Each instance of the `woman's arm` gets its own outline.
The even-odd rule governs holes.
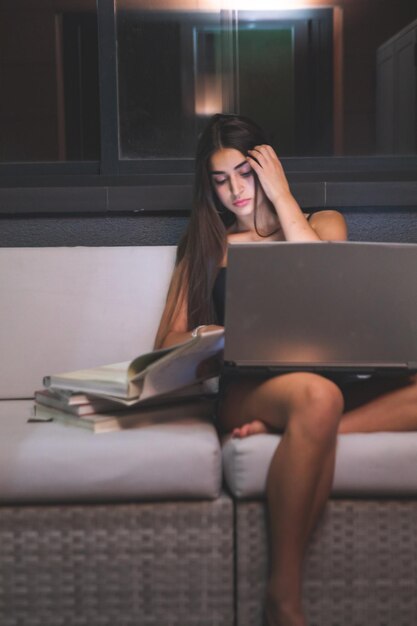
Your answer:
[[[192,338],[194,330],[199,334],[209,331],[223,328],[215,325],[205,325],[196,329],[190,329],[188,326],[188,305],[186,291],[183,286],[178,289],[178,284],[181,279],[181,273],[177,267],[173,276],[166,303],[161,319],[155,342],[155,348],[162,348],[168,347],[182,343]]]
[[[261,145],[248,152],[248,161],[256,173],[265,195],[275,208],[286,241],[301,242],[327,240],[345,240],[347,236],[347,229],[343,216],[335,211],[324,211],[314,214],[308,222],[297,202],[291,193],[287,179],[281,163],[272,147],[267,145]]]
[[[187,303],[184,294],[180,299],[181,301],[179,305],[175,300],[177,295],[172,288],[172,284],[176,278],[175,274],[168,295],[166,303],[159,327],[155,344],[156,348],[164,348],[184,342],[191,338],[191,331],[187,327]]]
[[[169,347],[181,343],[185,342],[193,337],[193,330],[182,331],[170,330],[167,334],[161,346],[162,347]],[[219,330],[223,328],[222,326],[214,325],[204,325],[204,327],[198,327],[198,335],[211,331],[215,330]]]

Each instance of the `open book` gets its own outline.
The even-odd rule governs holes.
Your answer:
[[[129,407],[140,401],[159,396],[167,395],[206,379],[212,378],[219,374],[224,343],[224,330],[217,330],[204,333],[186,342],[166,349],[158,350],[141,355],[130,362],[119,363],[45,377],[43,382],[45,387],[76,392],[81,391],[87,394],[116,400]]]

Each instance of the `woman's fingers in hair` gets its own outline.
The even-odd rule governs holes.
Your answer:
[[[248,151],[248,153],[246,156],[246,158],[248,162],[255,171],[258,171],[259,168],[263,168],[256,154],[249,154],[249,152],[254,152],[252,151]]]
[[[270,159],[277,161],[279,160],[272,146],[264,144],[266,145],[261,145],[255,146],[252,150],[248,150],[248,156],[252,159],[262,167],[264,163]]]
[[[283,192],[288,193],[289,187],[282,165],[273,148],[268,145],[256,145],[253,149],[248,151],[247,160],[256,173],[259,181],[266,195],[274,205],[277,199]]]

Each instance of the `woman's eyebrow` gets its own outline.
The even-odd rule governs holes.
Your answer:
[[[211,175],[225,174],[227,172],[218,170],[209,171]],[[248,163],[246,160],[245,160],[240,163],[240,164],[237,165],[232,169],[236,170]]]

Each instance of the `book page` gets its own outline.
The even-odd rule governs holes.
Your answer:
[[[187,355],[190,361],[200,362],[204,356],[199,360],[199,355],[203,355],[207,353],[207,356],[214,352],[224,349],[224,329],[204,333],[185,342],[161,351],[155,351],[162,354],[158,354],[158,358],[149,363],[147,367],[142,371],[138,371],[137,375],[131,378],[132,381],[143,378],[152,370],[160,370],[164,368],[172,361],[177,362],[180,355],[183,356]],[[142,358],[139,356],[134,362]]]
[[[164,358],[147,371],[144,382],[141,398],[142,399],[169,392],[206,378],[211,378],[220,372],[221,360],[224,343],[224,336],[223,331],[215,331],[199,337],[200,341],[190,342]]]
[[[124,362],[104,366],[55,375],[45,377],[43,382],[45,387],[55,387],[77,391],[80,390],[87,391],[92,393],[99,392],[117,396],[126,396],[128,389],[128,378],[127,374],[129,366],[129,362]]]
[[[129,363],[128,374],[129,380],[133,380],[137,375],[142,373],[146,368],[156,361],[160,359],[177,348],[175,346],[167,348],[153,351],[139,356],[132,360],[130,364]]]

